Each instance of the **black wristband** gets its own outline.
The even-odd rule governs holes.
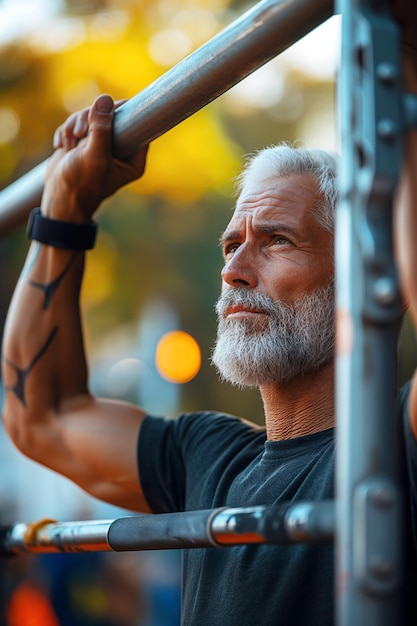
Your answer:
[[[27,235],[29,238],[57,248],[78,251],[88,250],[93,248],[95,243],[97,232],[97,223],[93,221],[89,224],[80,224],[64,221],[51,219],[42,215],[39,208],[35,208],[30,215],[27,228]]]

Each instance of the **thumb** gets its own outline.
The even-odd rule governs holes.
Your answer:
[[[112,129],[114,113],[114,104],[112,98],[108,95],[99,95],[96,99],[90,109],[89,114],[89,133],[91,137],[91,145],[92,151],[97,153],[98,156],[104,152],[111,152],[112,138]]]

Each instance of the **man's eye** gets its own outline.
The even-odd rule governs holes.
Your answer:
[[[282,235],[275,235],[272,239],[272,243],[280,245],[289,244],[290,242],[288,238]]]
[[[238,243],[234,243],[227,245],[224,252],[226,258],[227,257],[235,252],[238,248],[240,244]]]

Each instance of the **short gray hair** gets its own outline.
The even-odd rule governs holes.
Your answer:
[[[318,191],[324,200],[315,208],[317,221],[327,230],[334,233],[335,223],[335,212],[339,197],[337,177],[339,158],[336,153],[319,149],[313,149],[301,147],[294,147],[287,144],[280,144],[264,148],[249,156],[241,173],[236,179],[236,189],[240,194],[247,185],[262,182],[270,178],[290,175],[294,174],[309,175],[316,179]]]

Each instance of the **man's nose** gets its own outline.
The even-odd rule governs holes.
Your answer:
[[[221,273],[223,281],[232,287],[239,287],[243,286],[251,288],[255,288],[258,283],[258,277],[254,265],[253,260],[247,248],[243,245],[241,245],[235,251],[231,259],[227,261]]]

